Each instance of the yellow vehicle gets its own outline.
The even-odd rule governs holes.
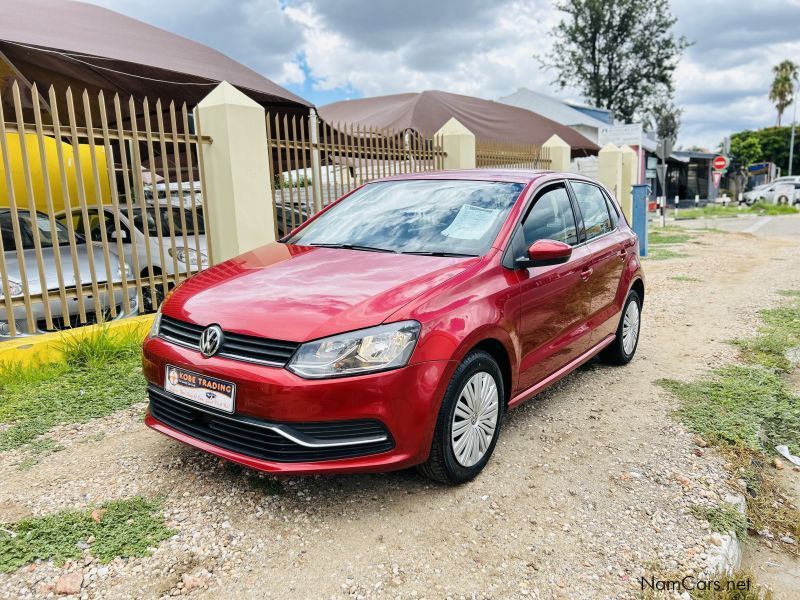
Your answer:
[[[48,183],[55,212],[67,209],[67,201],[72,206],[78,206],[80,196],[78,166],[80,164],[80,180],[87,203],[95,204],[98,200],[102,203],[110,203],[110,182],[105,147],[95,146],[93,159],[90,146],[86,144],[79,144],[77,158],[71,144],[57,141],[51,137],[43,136],[43,151],[41,153],[37,136],[30,133],[24,135],[24,154],[20,134],[7,132],[4,144],[0,144],[0,207],[9,207],[12,189],[17,208],[28,208],[30,200],[26,178],[29,174],[34,206],[38,210],[47,211],[47,187]],[[59,162],[58,144],[60,144],[63,169]],[[97,170],[97,177],[95,181],[93,162]],[[26,174],[25,158],[29,169]],[[4,149],[8,154],[8,158],[3,155]],[[9,187],[9,174],[11,182],[11,191]],[[61,184],[66,180],[66,188]],[[7,165],[10,173],[6,172]]]

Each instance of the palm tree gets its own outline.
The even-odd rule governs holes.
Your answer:
[[[798,79],[800,71],[797,64],[789,60],[785,60],[773,67],[774,79],[769,94],[769,99],[774,102],[777,110],[777,125],[781,126],[781,118],[784,111],[793,101],[794,90],[794,86]]]

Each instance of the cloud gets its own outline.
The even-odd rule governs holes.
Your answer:
[[[100,4],[212,46],[320,105],[341,98],[437,89],[489,98],[504,96],[523,86],[571,100],[582,100],[575,90],[556,91],[550,85],[555,73],[545,71],[534,57],[546,54],[551,45],[549,31],[561,17],[550,0],[405,0],[396,3],[371,0],[246,0],[240,3],[221,0],[94,0]],[[800,18],[800,0],[702,0],[672,0],[672,11],[678,20],[676,31],[692,41],[676,71],[677,102],[685,109],[679,144],[714,146],[727,134],[741,129],[774,125],[776,112],[767,98],[772,66],[787,57],[800,63],[800,43],[796,31]]]

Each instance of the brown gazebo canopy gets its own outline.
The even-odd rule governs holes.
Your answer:
[[[473,97],[439,91],[425,91],[420,93],[408,93],[335,102],[319,108],[319,114],[326,121],[334,125],[338,122],[359,124],[364,126],[397,130],[410,129],[430,137],[453,116],[479,138],[484,139],[541,145],[555,133],[571,146],[575,155],[596,154],[600,147],[570,128],[525,109]]]
[[[207,46],[96,5],[67,0],[4,0],[0,7],[0,94],[7,100],[8,88],[14,79],[36,83],[43,92],[52,84],[61,95],[69,84],[75,91],[85,88],[91,91],[102,90],[109,96],[118,91],[123,97],[162,98],[193,106],[221,81],[226,80],[268,109],[286,112],[307,112],[310,103],[222,53]]]

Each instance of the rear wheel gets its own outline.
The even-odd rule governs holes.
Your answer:
[[[423,475],[440,482],[451,484],[460,484],[473,479],[486,465],[495,447],[505,406],[502,374],[496,361],[485,351],[474,351],[468,354],[456,370],[447,389],[438,415],[429,458],[417,468]]]
[[[601,352],[599,356],[605,362],[610,364],[621,365],[627,364],[634,356],[638,344],[641,320],[641,300],[636,290],[631,290],[628,295],[616,333],[614,341]]]

